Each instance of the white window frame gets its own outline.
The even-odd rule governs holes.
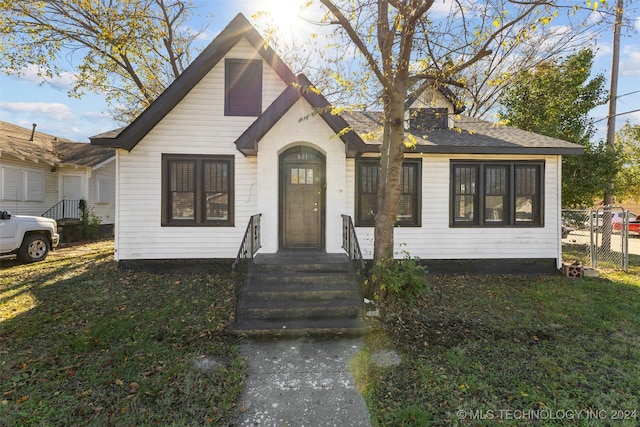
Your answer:
[[[96,175],[96,199],[95,203],[103,205],[110,204],[112,199],[112,181],[110,177],[106,176]]]

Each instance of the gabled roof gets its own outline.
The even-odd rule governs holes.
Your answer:
[[[435,129],[424,131],[413,129],[408,129],[404,132],[413,136],[417,143],[415,149],[407,149],[406,152],[460,154],[517,154],[562,155],[581,154],[585,149],[580,145],[507,126],[500,125],[483,120],[466,116],[460,116],[454,119],[454,129]],[[368,146],[367,151],[377,152],[381,143],[381,112],[359,112],[357,113],[343,113],[344,117],[357,133],[362,136]]]
[[[446,86],[442,85],[436,85],[433,81],[429,80],[424,82],[420,86],[417,92],[413,95],[407,98],[405,102],[405,109],[409,109],[414,102],[418,99],[421,92],[421,89],[424,90],[428,87],[436,88],[453,106],[454,114],[459,114],[463,113],[467,109],[463,102],[459,99],[451,89]]]
[[[322,95],[311,90],[312,85],[305,75],[301,74],[296,77],[296,81],[288,86],[282,93],[263,113],[235,142],[237,149],[247,156],[256,155],[258,151],[258,143],[266,134],[300,98],[304,98],[320,116],[341,139],[345,144],[345,150],[348,156],[352,157],[366,150],[366,145],[360,137],[350,128],[348,123],[339,115],[332,114],[331,105]]]
[[[93,167],[115,157],[115,150],[104,147],[96,147],[89,144],[76,142],[37,131],[33,133],[33,141],[31,137],[33,130],[21,127],[4,121],[0,121],[0,154],[8,154],[20,159],[37,163],[41,162],[53,166],[67,165]]]
[[[192,90],[196,85],[243,37],[247,39],[263,58],[275,71],[285,83],[289,84],[295,80],[295,75],[279,57],[272,48],[268,47],[264,39],[242,14],[238,14],[227,26],[162,94],[127,127],[95,136],[90,138],[91,144],[125,149],[130,151]]]

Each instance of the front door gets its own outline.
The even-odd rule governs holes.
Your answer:
[[[318,151],[305,147],[296,147],[285,152],[281,157],[280,210],[281,214],[280,231],[281,248],[287,249],[296,248],[323,249],[324,199],[324,158]]]
[[[82,197],[82,177],[73,175],[62,175],[62,200],[80,200]]]

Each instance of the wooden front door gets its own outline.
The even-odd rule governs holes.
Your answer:
[[[285,152],[281,157],[281,165],[280,205],[281,219],[280,223],[281,247],[285,249],[294,248],[323,249],[324,209],[324,158],[318,151],[305,147],[296,147]]]

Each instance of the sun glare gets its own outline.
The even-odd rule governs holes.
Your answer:
[[[261,13],[264,13],[267,19],[271,21],[278,33],[292,37],[300,37],[305,28],[309,24],[302,18],[310,11],[307,6],[308,0],[261,0]]]

